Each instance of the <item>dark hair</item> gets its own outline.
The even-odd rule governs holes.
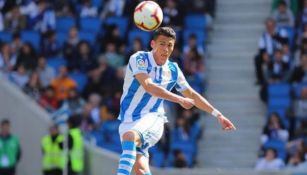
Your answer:
[[[154,31],[153,38],[153,40],[156,40],[157,39],[159,35],[163,35],[164,36],[174,38],[172,39],[176,40],[176,34],[174,30],[172,28],[168,27],[162,27],[158,28],[158,29]]]
[[[10,121],[8,119],[4,119],[1,121],[1,125],[10,124]]]
[[[282,5],[283,6],[287,6],[287,3],[283,0],[281,0],[278,4],[278,6]]]

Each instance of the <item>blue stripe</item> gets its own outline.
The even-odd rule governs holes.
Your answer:
[[[158,80],[160,84],[162,81],[162,66],[159,71],[160,76],[159,74],[159,80]]]
[[[147,173],[143,174],[145,175],[153,175],[149,172]]]
[[[130,62],[128,65],[131,72],[133,72],[132,69],[131,64],[130,66]]]
[[[126,175],[130,175],[130,172],[126,170],[122,169],[118,169],[118,171],[116,172],[121,173]]]
[[[144,57],[145,57],[148,63],[147,71],[149,74],[152,68],[152,66],[150,62],[148,52],[146,53],[144,53]]]
[[[135,160],[136,158],[136,156],[134,156],[127,154],[123,154],[125,155],[121,155],[120,158],[127,158]]]
[[[140,113],[142,110],[147,104],[152,96],[151,94],[150,96],[150,94],[146,92],[141,99],[140,102],[135,109],[132,114],[132,120],[134,121],[138,119],[138,116],[140,116]]]
[[[122,149],[125,150],[136,150],[136,146],[135,142],[131,141],[123,141],[122,144]]]
[[[128,90],[128,92],[122,101],[120,107],[121,105],[120,114],[120,118],[122,122],[124,119],[125,113],[129,107],[134,96],[137,90],[140,86],[140,85],[137,79],[134,79],[131,84]]]
[[[130,162],[125,160],[122,160],[118,163],[120,164],[130,166],[132,167],[134,165]]]

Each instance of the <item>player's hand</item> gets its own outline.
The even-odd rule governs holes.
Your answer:
[[[236,128],[232,122],[224,116],[222,114],[217,117],[218,121],[222,127],[223,129],[224,130],[228,130],[226,131],[231,130],[236,130]]]
[[[192,108],[194,105],[195,104],[194,100],[189,98],[184,98],[184,97],[180,99],[179,103],[183,108],[188,109]]]

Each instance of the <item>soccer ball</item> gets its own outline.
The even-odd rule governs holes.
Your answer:
[[[137,5],[134,11],[134,15],[133,16],[135,25],[142,30],[147,31],[151,31],[156,29],[161,25],[163,18],[163,14],[162,10],[158,4],[156,2],[152,1],[143,1]]]

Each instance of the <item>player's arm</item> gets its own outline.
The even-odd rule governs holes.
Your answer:
[[[190,87],[188,87],[183,91],[181,92],[185,97],[193,99],[196,107],[211,114],[217,118],[223,129],[228,130],[236,129],[232,122],[228,119],[220,112],[216,109],[202,96]]]
[[[154,96],[167,100],[174,102],[179,104],[186,109],[189,109],[194,106],[194,100],[180,96],[169,91],[161,87],[154,83],[150,77],[145,73],[138,73],[140,74],[136,74],[135,77],[139,82],[145,90],[145,91]]]

